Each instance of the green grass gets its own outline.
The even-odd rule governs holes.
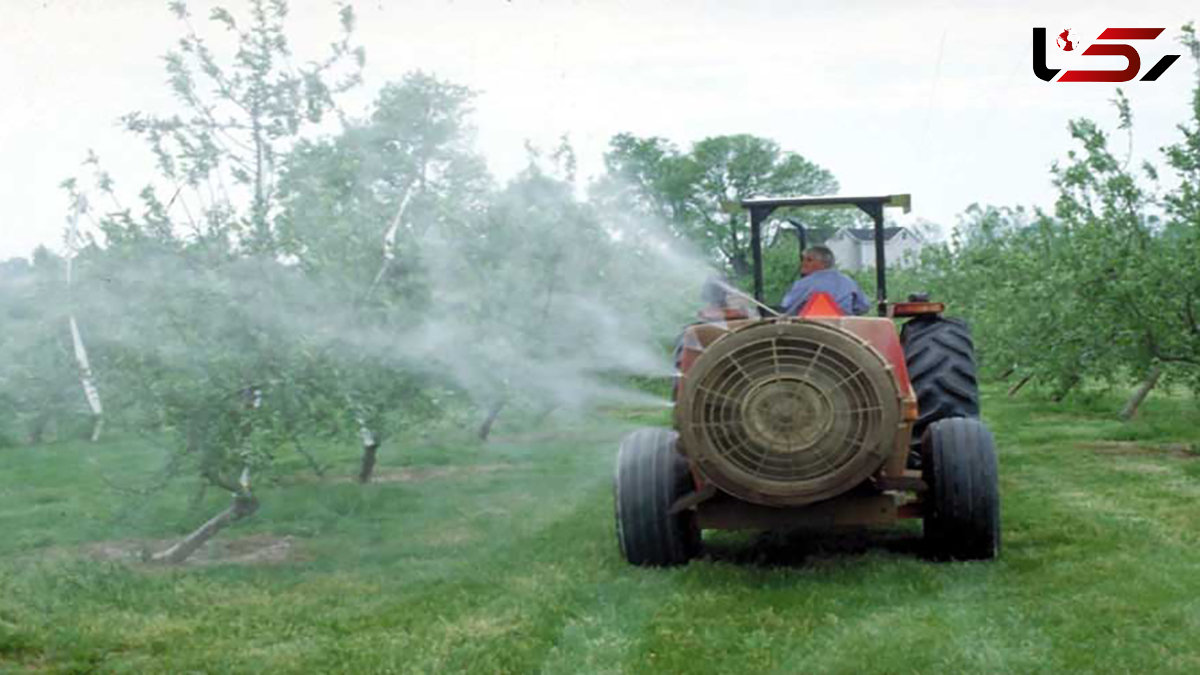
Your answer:
[[[213,490],[195,504],[195,484],[186,482],[146,498],[113,492],[107,484],[139,484],[158,470],[163,454],[145,439],[0,450],[0,671],[101,672],[712,672],[1198,672],[1200,663],[1200,458],[1192,458],[1200,438],[1200,405],[1194,398],[1151,397],[1138,420],[1125,425],[1110,415],[1120,401],[1100,395],[1081,403],[1054,404],[1032,397],[1012,400],[989,390],[983,406],[1001,448],[1004,549],[996,562],[939,564],[920,558],[919,526],[841,537],[794,538],[720,533],[706,537],[708,555],[679,570],[629,568],[619,558],[613,533],[610,479],[616,440],[631,424],[665,423],[666,411],[612,410],[609,418],[539,433],[499,433],[493,442],[384,447],[379,472],[396,479],[363,487],[331,477],[317,482],[296,457],[283,457],[278,478],[259,487],[263,510],[213,541],[227,546],[259,537],[290,537],[288,559],[272,564],[215,564],[169,568],[99,560],[87,552],[97,541],[161,541],[184,532],[225,504]],[[318,448],[343,476],[354,472],[353,448]]]

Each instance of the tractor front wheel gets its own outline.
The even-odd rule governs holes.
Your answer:
[[[941,559],[966,560],[982,560],[995,558],[1000,549],[1000,528],[998,466],[992,434],[978,419],[952,418],[935,422],[925,432],[922,443],[922,463],[923,477],[927,485],[924,521],[924,535],[933,557]]]
[[[668,566],[685,564],[699,553],[700,535],[693,511],[687,510],[674,514],[670,513],[671,506],[681,497],[692,491],[694,487],[686,460],[675,451],[676,433],[667,429],[647,428],[632,432],[622,440],[618,456],[614,487],[617,537],[623,557],[631,564],[645,566]]]

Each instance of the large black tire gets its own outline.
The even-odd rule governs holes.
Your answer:
[[[981,421],[973,419],[953,418],[936,422],[928,428],[923,439],[923,478],[929,487],[925,497],[924,536],[931,553],[937,559],[970,560],[983,560],[995,558],[1000,549],[1000,511],[997,459],[992,435]]]
[[[902,327],[901,336],[909,378],[918,401],[919,416],[913,428],[909,467],[919,468],[921,439],[926,429],[936,421],[949,418],[979,418],[979,398],[973,344],[969,328],[963,320],[931,316],[913,318]]]
[[[693,510],[688,510],[672,515],[669,511],[676,500],[695,489],[685,458],[675,451],[676,433],[667,429],[647,428],[632,432],[622,440],[618,456],[614,487],[617,537],[623,557],[632,564],[646,566],[668,566],[685,564],[699,553],[700,533]]]

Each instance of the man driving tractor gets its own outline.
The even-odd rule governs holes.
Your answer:
[[[815,293],[822,292],[827,293],[847,315],[862,315],[870,309],[870,304],[856,281],[834,269],[835,261],[833,252],[825,246],[812,246],[803,253],[800,268],[801,279],[795,282],[780,302],[786,315],[796,315]]]

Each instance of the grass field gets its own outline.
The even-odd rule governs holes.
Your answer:
[[[0,450],[0,671],[99,672],[685,672],[689,673],[832,672],[1200,672],[1200,401],[1154,395],[1132,424],[1115,421],[1119,400],[1098,394],[1084,403],[1054,404],[1032,396],[1012,401],[996,391],[987,392],[983,408],[1000,446],[1004,542],[1000,560],[988,563],[933,563],[920,558],[920,525],[888,531],[801,540],[765,535],[707,536],[707,556],[679,570],[635,569],[620,561],[613,533],[610,479],[617,437],[635,422],[666,419],[662,412],[633,413],[533,434],[499,430],[487,446],[454,443],[384,448],[378,483],[363,487],[331,475],[317,481],[301,462],[286,458],[279,481],[258,488],[264,506],[253,518],[222,533],[197,563],[169,569],[118,558],[185,532],[225,504],[219,493],[196,501],[190,484],[142,498],[114,492],[109,483],[135,484],[158,469],[163,456],[145,439]],[[328,449],[346,476],[355,470],[353,449]]]

